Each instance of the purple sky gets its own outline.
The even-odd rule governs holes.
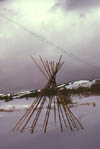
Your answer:
[[[100,57],[99,59],[100,53],[100,32],[100,2],[97,0],[47,0],[13,0],[0,0],[0,93],[17,91],[21,90],[43,88],[46,82],[45,79],[36,67],[32,62],[30,56],[33,55],[36,60],[39,61],[38,55],[41,55],[44,59],[55,60],[55,62],[62,53],[63,59],[65,63],[61,71],[59,72],[57,80],[60,83],[82,79],[92,79],[99,78],[100,72],[85,64],[69,56],[62,51],[55,48],[41,41],[41,39],[35,37],[30,33],[24,30],[20,26],[16,25],[11,21],[7,20],[7,17],[19,24],[24,28],[24,27],[42,36],[46,40],[50,41],[59,46],[65,49],[67,53],[72,53],[77,56],[100,69]]]

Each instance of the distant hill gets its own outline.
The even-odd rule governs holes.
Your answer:
[[[61,84],[56,87],[56,89],[60,91],[62,93],[64,93],[62,94],[68,96],[71,95],[76,94],[80,95],[81,94],[85,96],[96,95],[100,95],[100,79],[96,79],[94,80],[82,80],[71,82]],[[41,89],[37,90],[32,90],[21,92],[9,94],[0,94],[0,100],[10,101],[11,100],[15,99],[28,98],[26,99],[39,96],[39,95],[41,91],[43,96],[48,96],[48,95],[50,96],[51,94],[55,95],[56,93],[56,91],[55,90],[51,90],[45,89],[47,90]]]

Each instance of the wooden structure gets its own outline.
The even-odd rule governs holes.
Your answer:
[[[44,113],[43,127],[44,133],[46,133],[49,119],[51,109],[51,105],[53,105],[54,115],[54,124],[56,128],[57,117],[59,120],[61,131],[62,133],[63,131],[63,124],[67,129],[68,125],[72,132],[75,127],[78,131],[80,128],[83,129],[83,127],[80,122],[76,117],[69,107],[68,105],[72,102],[71,101],[67,100],[66,96],[64,96],[60,93],[58,88],[57,87],[56,79],[56,75],[61,68],[64,63],[61,59],[62,59],[62,56],[60,56],[60,57],[57,63],[56,63],[53,61],[47,62],[49,61],[44,61],[40,55],[41,64],[42,62],[42,67],[37,63],[33,57],[32,58],[33,62],[36,64],[39,69],[43,74],[47,80],[48,81],[44,88],[45,89],[42,89],[38,96],[38,97],[35,98],[34,101],[30,107],[21,118],[17,123],[13,129],[14,130],[20,130],[22,133],[26,127],[29,123],[29,121],[33,119],[31,126],[31,133],[33,133],[37,123],[40,115],[45,105],[45,101],[46,102],[48,103],[46,111],[46,113]]]

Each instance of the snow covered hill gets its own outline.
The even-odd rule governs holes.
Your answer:
[[[93,85],[98,84],[100,85],[100,79],[96,79],[94,80],[82,80],[71,82],[58,85],[57,87],[59,90],[63,90],[64,88],[72,90],[70,89],[78,89],[80,87],[84,87],[89,88]],[[31,98],[32,96],[32,98],[38,95],[38,93],[42,90],[40,89],[38,90],[30,90],[16,93],[8,94],[0,94],[0,99],[6,99],[6,101],[9,101],[13,99],[26,98]]]
[[[64,87],[68,89],[76,89],[80,87],[92,87],[90,86],[96,83],[100,83],[100,79],[95,79],[97,80],[81,80],[73,82],[66,83],[58,86],[59,88],[63,88]]]

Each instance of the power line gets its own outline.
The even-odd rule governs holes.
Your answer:
[[[2,14],[1,13],[1,17],[3,17],[14,24],[18,26],[18,27],[26,32],[27,32],[32,35],[36,38],[40,40],[50,46],[58,50],[63,52],[63,53],[67,55],[73,59],[74,59],[81,62],[82,63],[83,63],[89,66],[93,69],[95,69],[95,70],[100,72],[100,69],[94,65],[89,63],[89,62],[86,61],[77,56],[72,53],[67,52],[65,49],[57,45],[51,41],[47,40],[43,37],[35,32],[25,27],[14,20],[13,19]]]

